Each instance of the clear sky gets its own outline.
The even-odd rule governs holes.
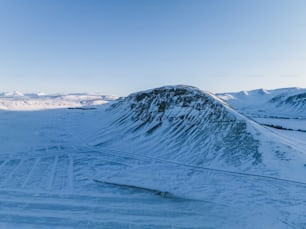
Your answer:
[[[81,0],[0,0],[0,91],[18,90],[24,92],[98,92],[117,95],[126,95],[132,92],[153,87],[172,84],[186,84],[196,86],[202,89],[217,92],[233,91],[263,88],[292,87],[290,86],[306,87],[306,0]]]

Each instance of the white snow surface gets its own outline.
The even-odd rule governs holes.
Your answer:
[[[90,109],[69,109],[63,108],[26,111],[0,110],[0,228],[231,228],[235,229],[280,228],[306,228],[306,170],[305,143],[304,132],[279,130],[260,125],[261,121],[266,122],[270,120],[252,120],[242,115],[211,93],[205,92],[193,87],[177,85],[159,88],[136,93],[112,102],[100,105],[92,105]],[[93,180],[110,182],[159,190],[168,192],[170,196],[162,197],[147,191],[99,183]],[[282,126],[293,126],[290,119],[282,119]],[[83,94],[78,96],[79,100],[92,101]],[[73,99],[75,95],[60,95],[66,100]],[[8,102],[13,96],[1,97]],[[30,96],[29,101],[36,100],[35,96]],[[271,122],[281,119],[270,118]],[[47,96],[50,100],[58,98]],[[269,93],[263,90],[261,94]]]

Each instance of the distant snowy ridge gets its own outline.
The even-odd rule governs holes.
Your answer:
[[[262,174],[266,172],[273,174],[282,174],[285,178],[295,177],[297,173],[289,174],[289,170],[304,171],[303,164],[306,160],[305,156],[301,153],[304,149],[294,149],[280,139],[267,129],[241,115],[224,102],[214,95],[208,92],[204,92],[194,87],[178,85],[179,86],[168,86],[145,91],[132,94],[115,102],[108,110],[110,121],[94,138],[90,145],[98,148],[102,147],[113,148],[123,152],[132,151],[144,155],[201,166],[216,168],[250,171]]]
[[[18,91],[13,91],[15,92],[4,92],[0,93],[0,97],[20,97],[24,96],[24,94]]]
[[[268,90],[260,89],[249,91],[244,91],[232,93],[227,93],[217,94],[219,97],[231,105],[231,106],[247,116],[258,117],[268,117],[270,116],[284,118],[306,118],[306,89],[298,88],[281,88],[283,89]]]
[[[54,94],[48,95],[42,92],[36,93],[29,93],[25,94],[18,92],[11,93],[0,93],[0,110],[35,110],[52,109],[72,107],[92,106],[97,105],[101,105],[117,98],[114,96],[103,95],[95,94],[80,93],[66,94]]]

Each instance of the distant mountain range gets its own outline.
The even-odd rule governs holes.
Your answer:
[[[74,107],[78,107],[100,105],[106,103],[113,100],[118,97],[105,95],[95,94],[82,93],[60,94],[50,94],[50,95],[43,93],[28,93],[24,94],[20,92],[14,91],[16,92],[10,92],[0,93],[0,110],[35,110],[52,109]]]
[[[232,93],[223,93],[217,95],[229,104],[240,112],[248,116],[255,117],[269,117],[294,118],[306,118],[306,89],[298,88],[281,88],[283,89],[267,90],[261,89],[249,91],[244,91]]]

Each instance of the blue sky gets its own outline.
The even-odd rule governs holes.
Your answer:
[[[57,92],[100,92],[108,94],[125,95],[135,91],[170,84],[189,84],[208,91],[218,92],[244,90],[258,88],[297,87],[306,87],[306,0],[212,0],[85,0],[0,0],[0,91],[18,90],[24,92],[44,91],[48,93]]]

